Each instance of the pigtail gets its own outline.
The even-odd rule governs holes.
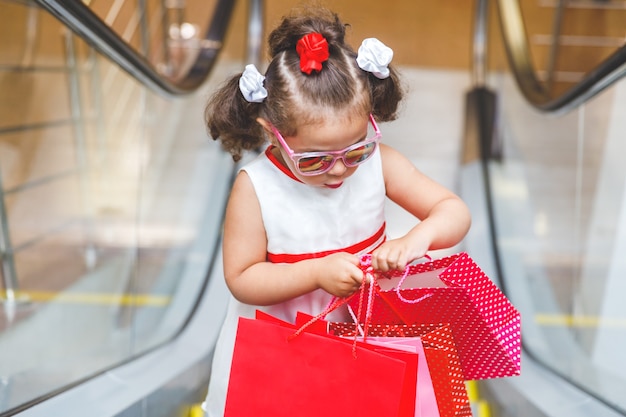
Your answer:
[[[243,96],[239,87],[240,73],[228,80],[215,92],[206,105],[204,115],[208,132],[213,139],[221,142],[222,147],[232,155],[234,161],[240,161],[243,151],[256,149],[263,145],[264,141],[263,129],[256,121],[260,111],[261,104],[256,102],[248,102]]]
[[[389,66],[390,76],[384,79],[380,79],[370,73],[368,75],[368,82],[370,87],[372,103],[372,113],[378,121],[385,122],[395,120],[397,116],[399,104],[402,100],[404,96],[404,90],[397,72],[392,66]]]
[[[396,119],[398,106],[404,95],[398,74],[391,64],[393,57],[393,50],[376,38],[366,38],[362,42],[358,50],[355,60],[358,67],[362,70],[362,74],[366,74],[367,84],[369,88],[371,98],[372,112],[378,121],[390,121]]]

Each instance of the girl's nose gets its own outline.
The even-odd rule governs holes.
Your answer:
[[[346,172],[347,168],[345,164],[344,163],[342,158],[338,158],[335,162],[331,169],[328,172],[329,175],[336,176],[340,176],[344,174]]]

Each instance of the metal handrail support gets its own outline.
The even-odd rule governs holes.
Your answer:
[[[477,87],[484,86],[486,82],[486,73],[488,46],[487,27],[488,1],[484,0],[477,0],[476,4],[473,35],[472,50],[472,86]]]
[[[69,30],[65,30],[65,45],[66,63],[68,70],[68,94],[73,123],[74,140],[76,149],[76,162],[77,168],[74,172],[78,175],[78,181],[80,189],[81,201],[83,213],[86,218],[86,238],[87,246],[85,249],[85,263],[89,269],[95,262],[96,252],[93,246],[94,227],[93,226],[93,204],[88,179],[89,170],[86,146],[85,119],[83,111],[84,107],[82,100],[83,95],[81,91],[80,76],[78,68],[77,55],[75,43],[75,35]]]
[[[25,40],[26,40],[25,45],[20,63],[20,67],[23,68],[31,67],[34,61],[33,57],[35,52],[36,45],[37,29],[39,21],[39,14],[40,10],[33,4],[28,5],[28,11],[26,23]]]
[[[484,161],[491,159],[499,160],[501,156],[501,146],[495,131],[496,94],[487,87],[488,28],[489,0],[475,0],[475,8],[472,47],[472,60],[471,71],[472,89],[466,94],[466,105],[464,144],[462,163],[468,163],[480,159]]]
[[[263,8],[264,5],[263,0],[249,0],[248,18],[247,49],[247,59],[246,63],[253,64],[257,67],[261,66],[262,49],[261,47],[263,35],[263,21],[264,17]]]
[[[4,290],[3,296],[0,296],[0,303],[4,304],[8,317],[12,316],[11,312],[16,304],[17,300],[16,294],[17,286],[17,280],[9,230],[5,200],[5,196],[1,171],[0,174],[0,281]],[[36,28],[38,10],[31,6],[29,10],[25,34],[26,40],[26,46],[17,69],[21,69],[30,66],[32,63],[33,52],[35,48]]]
[[[555,10],[553,19],[552,40],[553,40],[549,52],[547,68],[547,90],[552,91],[555,79],[555,70],[557,57],[559,50],[559,39],[561,31],[563,15],[567,0],[558,0],[558,4]]]
[[[5,204],[4,191],[2,185],[2,178],[0,172],[0,265],[0,276],[4,290],[4,296],[0,301],[8,305],[14,305],[17,301],[16,293],[18,285],[12,249],[8,222],[6,213],[7,213]]]
[[[5,194],[1,172],[0,175],[0,281],[4,290],[4,294],[0,294],[0,304],[3,304],[7,318],[11,322],[15,314],[15,310],[18,304],[25,299],[17,295],[18,287],[18,283],[13,250],[12,247],[5,201]],[[26,42],[23,54],[17,69],[20,70],[30,68],[33,62],[33,56],[36,45],[36,38],[39,19],[39,10],[31,5],[28,11],[25,36]]]

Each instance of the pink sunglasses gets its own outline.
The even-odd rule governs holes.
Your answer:
[[[381,133],[373,116],[370,114],[369,119],[376,135],[372,137],[356,143],[342,150],[335,151],[295,153],[287,144],[285,140],[278,130],[271,124],[272,131],[293,162],[297,170],[301,175],[306,176],[320,175],[330,170],[334,165],[337,159],[341,158],[344,164],[348,167],[354,167],[366,161],[374,154],[381,137]]]

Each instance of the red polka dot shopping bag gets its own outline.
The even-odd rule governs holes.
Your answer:
[[[371,322],[375,324],[418,324],[449,323],[454,337],[465,379],[470,380],[514,376],[521,373],[521,321],[520,314],[501,291],[480,268],[467,253],[459,253],[448,257],[408,266],[406,271],[392,271],[384,274],[375,272],[374,295],[371,307]],[[348,303],[357,312],[358,297],[353,297]],[[359,321],[364,322],[364,312],[359,310]],[[369,291],[369,285],[364,285],[360,291]]]
[[[343,417],[347,416],[374,417],[414,417],[415,399],[415,383],[417,376],[417,354],[399,349],[362,343],[327,334],[318,334],[308,331],[298,332],[296,326],[258,311],[256,319],[240,318],[236,338],[225,408],[225,417],[258,417],[262,416],[283,417]]]

